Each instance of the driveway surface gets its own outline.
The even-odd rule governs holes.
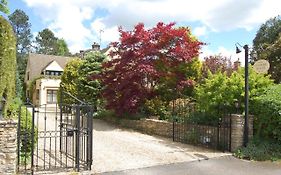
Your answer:
[[[217,157],[224,156],[229,154],[201,148],[189,145],[174,142],[170,139],[143,134],[132,130],[118,128],[103,121],[102,120],[94,119],[93,128],[93,160],[92,173],[98,173],[127,170],[128,169],[136,169],[153,166],[170,164],[174,163],[195,161]]]
[[[281,175],[281,165],[276,163],[266,162],[254,162],[241,160],[237,159],[232,156],[225,156],[221,157],[214,158],[207,160],[188,162],[178,163],[166,165],[155,166],[147,168],[129,170],[117,172],[104,173],[101,175],[161,175]]]

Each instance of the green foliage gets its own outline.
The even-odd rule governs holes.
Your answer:
[[[28,15],[23,11],[19,9],[16,9],[12,14],[8,16],[9,20],[10,21],[12,26],[13,26],[14,32],[17,38],[17,53],[18,59],[22,58],[22,57],[30,52],[31,48],[31,42],[33,35],[32,37],[31,30],[31,24],[30,24]]]
[[[235,72],[229,77],[224,73],[219,72],[215,74],[208,73],[210,74],[201,85],[200,83],[196,88],[196,98],[200,109],[208,113],[212,116],[216,115],[219,108],[224,104],[224,109],[226,109],[230,112],[235,112],[236,110],[234,106],[235,101],[239,102],[242,112],[244,108],[243,104],[244,96],[244,69],[240,69],[236,72]],[[257,96],[261,95],[264,91],[264,89],[272,84],[272,80],[267,76],[260,74],[255,73],[250,66],[249,73],[249,96],[250,102]]]
[[[27,156],[27,158],[31,155],[32,143],[32,116],[25,106],[21,106],[21,107],[17,109],[21,109],[20,114],[21,117],[20,122],[21,134],[25,136],[22,136],[21,139],[21,143],[20,147],[21,153],[21,157]],[[38,140],[37,130],[38,130],[36,126],[34,126],[34,146],[35,146]]]
[[[58,39],[51,30],[46,28],[39,32],[35,39],[37,45],[36,52],[41,54],[54,55],[61,55],[61,56],[65,55],[69,55],[69,51],[66,42],[62,39]]]
[[[147,100],[144,105],[144,110],[147,115],[152,116],[158,116],[160,120],[164,120],[168,119],[170,115],[169,111],[168,104],[167,102],[161,100],[161,99],[157,97],[150,100]]]
[[[7,109],[7,116],[8,116],[13,119],[17,119],[19,114],[19,109],[22,104],[22,103],[21,99],[17,97],[18,98],[14,98],[10,104]]]
[[[6,0],[1,0],[0,3],[0,12],[2,12],[6,14],[10,13],[9,12],[8,5],[8,1]]]
[[[281,143],[281,84],[277,85],[275,85],[267,88],[264,94],[256,97],[253,102],[252,108],[251,110],[253,111],[256,118],[255,119],[256,135],[260,137],[269,139],[270,138],[275,140],[279,143]]]
[[[83,61],[82,60],[77,58],[78,59],[74,59],[68,62],[61,77],[61,86],[60,91],[62,90],[71,94],[76,97],[78,96],[78,86],[77,88],[78,83],[78,79],[80,75],[78,74],[78,70],[81,65]],[[67,97],[69,96],[64,96],[64,103],[71,104],[71,103],[75,103],[74,99]],[[58,96],[58,102],[60,99],[60,94],[62,93],[59,93]]]
[[[162,101],[166,101],[166,103],[170,101],[178,98],[182,98],[192,96],[193,92],[193,86],[183,86],[179,85],[180,78],[174,75],[182,74],[186,80],[189,80],[190,85],[198,81],[201,75],[201,69],[202,65],[198,58],[196,58],[189,62],[188,63],[184,62],[180,63],[179,65],[175,67],[171,67],[167,66],[160,61],[157,64],[157,68],[155,68],[165,72],[169,72],[170,73],[165,76],[161,76],[159,81],[157,85],[155,88],[156,94],[158,94],[158,96]]]
[[[20,149],[21,151],[21,157],[23,157],[25,156],[25,152],[27,153],[26,155],[28,159],[30,157],[32,141],[32,117],[31,113],[29,112],[23,104],[20,98],[14,98],[13,100],[8,107],[7,112],[8,116],[13,119],[18,119],[19,115],[19,111],[20,113],[21,119],[20,117],[21,135],[22,133]],[[36,145],[38,138],[37,132],[37,128],[38,127],[34,126],[34,145]],[[27,139],[25,141],[25,137],[23,135],[24,133]]]
[[[78,97],[85,101],[98,106],[103,102],[99,100],[102,87],[100,80],[94,79],[92,77],[97,75],[101,73],[102,68],[102,64],[106,57],[105,55],[99,52],[91,52],[86,54],[81,65],[80,66],[78,70],[79,78],[77,86],[78,90]]]
[[[69,55],[70,52],[69,51],[67,44],[64,39],[58,39],[57,41],[57,45],[55,53],[57,54],[55,55],[64,56]]]
[[[280,144],[275,142],[271,140],[263,140],[265,139],[254,138],[248,143],[247,147],[243,147],[236,150],[234,154],[237,157],[241,159],[245,159],[252,160],[260,161],[271,160],[271,161],[280,160],[281,158],[281,148]]]
[[[280,54],[281,56],[281,17],[277,16],[268,20],[263,24],[262,24],[255,37],[253,41],[254,50],[257,54],[257,58],[255,59],[265,59],[269,61],[270,65],[269,74],[271,74],[276,83],[280,83],[281,81],[281,75],[280,71],[281,59]]]
[[[5,97],[6,99],[6,106],[10,106],[9,105],[14,96],[15,92],[15,88],[16,68],[16,40],[13,31],[12,26],[4,18],[0,16],[0,69],[0,98]],[[5,116],[7,108],[5,106],[4,111],[4,116]]]

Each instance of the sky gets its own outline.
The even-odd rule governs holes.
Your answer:
[[[281,14],[281,0],[179,0],[9,0],[9,6],[11,13],[16,9],[22,9],[29,16],[32,27],[32,33],[36,36],[38,32],[46,28],[51,29],[57,37],[65,39],[71,52],[75,53],[81,50],[91,48],[91,43],[96,42],[101,43],[102,48],[106,47],[110,42],[119,40],[118,26],[122,26],[126,30],[131,30],[139,22],[144,23],[145,27],[149,28],[154,26],[161,21],[166,23],[175,22],[177,26],[183,26],[190,27],[193,34],[201,41],[208,44],[201,49],[200,58],[210,55],[220,54],[229,57],[235,62],[239,57],[243,65],[243,52],[239,55],[235,54],[235,44],[238,43],[242,46],[246,44],[251,45],[259,27],[268,19]]]

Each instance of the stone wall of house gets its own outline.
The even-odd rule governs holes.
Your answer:
[[[17,122],[9,120],[9,121],[4,120],[0,120],[0,173],[1,175],[15,174],[16,170],[17,150]]]
[[[243,115],[233,114],[231,116],[231,149],[232,153],[234,151],[238,148],[242,146],[243,146],[244,127],[245,120]],[[249,124],[248,133],[249,139],[253,137],[253,118],[255,118],[251,115],[249,115]]]

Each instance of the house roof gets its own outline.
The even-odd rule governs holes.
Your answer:
[[[51,62],[46,66],[42,69],[42,71],[46,70],[51,71],[63,71],[64,69],[54,60]]]
[[[48,55],[40,54],[30,53],[28,57],[27,65],[27,69],[26,72],[29,72],[29,80],[32,80],[37,77],[41,75],[42,70],[45,68],[54,61],[56,61],[61,68],[64,69],[68,61],[72,60],[70,59],[76,59],[72,57],[56,56],[52,55]]]

